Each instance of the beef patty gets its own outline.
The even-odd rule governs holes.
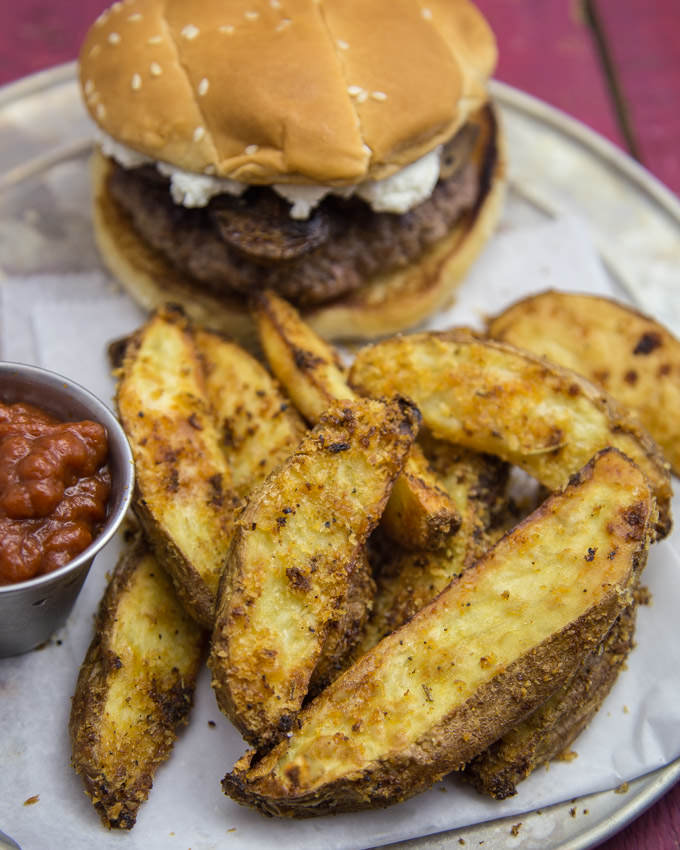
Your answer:
[[[462,213],[475,205],[478,195],[480,174],[463,149],[474,147],[474,134],[459,134],[444,150],[445,167],[431,196],[405,214],[375,213],[363,200],[327,196],[306,220],[291,219],[288,203],[267,187],[251,187],[239,199],[225,194],[214,197],[206,207],[189,209],[172,202],[168,182],[152,165],[130,170],[114,166],[108,187],[115,201],[129,215],[138,234],[174,265],[213,292],[247,293],[270,288],[302,307],[325,303],[355,290],[378,273],[405,267],[419,257],[427,247],[446,236]]]

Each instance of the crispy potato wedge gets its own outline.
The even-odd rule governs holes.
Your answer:
[[[600,453],[572,478],[565,490],[552,496],[403,627],[387,637],[332,683],[300,714],[290,736],[261,758],[249,752],[222,781],[225,793],[270,815],[307,816],[395,803],[417,793],[451,771],[458,770],[547,699],[600,643],[621,612],[631,603],[634,583],[644,564],[656,516],[655,498],[641,470],[619,451],[611,448]]]
[[[218,703],[248,740],[262,747],[289,731],[305,697],[332,623],[343,616],[352,585],[351,577],[361,558],[365,542],[381,516],[393,482],[401,470],[420,421],[413,405],[398,398],[390,403],[361,399],[334,403],[294,453],[251,497],[238,525],[220,590],[209,662]]]
[[[169,756],[179,727],[187,722],[197,675],[202,663],[208,636],[185,612],[175,593],[171,582],[139,535],[120,560],[102,599],[96,621],[94,637],[81,667],[72,704],[69,727],[72,745],[72,764],[83,779],[86,791],[106,827],[132,829],[140,805],[147,798],[155,771]]]
[[[172,576],[180,598],[195,619],[207,627],[212,626],[217,587],[231,540],[235,512],[240,501],[231,484],[231,474],[207,399],[201,365],[187,321],[181,312],[165,309],[154,314],[131,338],[126,348],[118,383],[116,400],[120,418],[131,445],[136,471],[134,510],[159,560]]]
[[[334,400],[355,398],[355,393],[350,389],[344,368],[335,349],[319,336],[305,323],[293,306],[270,291],[257,298],[253,306],[253,315],[263,350],[271,369],[281,382],[304,417],[312,424],[317,424],[321,415]],[[395,483],[382,520],[381,525],[393,540],[410,549],[436,549],[443,546],[460,525],[460,517],[444,489],[430,469],[420,449],[413,445],[402,474]]]
[[[579,670],[547,701],[520,724],[476,757],[466,766],[461,775],[478,790],[496,799],[504,799],[516,793],[516,785],[538,767],[560,756],[586,727],[597,712],[614,684],[634,644],[636,603],[632,603],[620,616],[600,646],[587,656]]]
[[[505,505],[505,492],[508,479],[508,465],[496,458],[432,439],[428,448],[428,456],[462,518],[461,527],[445,548],[434,552],[413,552],[393,547],[381,547],[372,611],[355,652],[356,657],[371,648],[382,638],[402,625],[436,596],[452,579],[474,563],[500,537],[499,518]]]
[[[582,376],[508,344],[492,340],[483,340],[463,329],[438,334],[424,333],[390,339],[360,350],[351,370],[351,383],[363,395],[381,396],[399,393],[414,400],[422,414],[424,423],[439,438],[495,455],[520,467],[552,490],[559,488],[598,451],[608,446],[619,448],[640,466],[652,483],[660,512],[656,535],[663,538],[671,529],[671,488],[669,467],[657,445],[635,418]]]
[[[196,329],[194,336],[205,378],[206,397],[216,418],[221,442],[231,470],[233,490],[244,500],[252,489],[256,486],[295,449],[307,429],[302,419],[265,368],[240,346],[212,332]]]
[[[676,475],[680,474],[680,341],[658,322],[632,308],[605,297],[553,291],[548,291],[517,302],[489,321],[487,331],[490,336],[536,353],[582,374],[638,414],[643,424],[663,449]]]

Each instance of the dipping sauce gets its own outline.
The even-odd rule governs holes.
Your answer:
[[[0,585],[20,582],[54,570],[68,563],[93,541],[105,519],[111,487],[110,476],[107,466],[108,444],[106,428],[94,421],[61,422],[37,407],[23,403],[5,404],[0,401]]]

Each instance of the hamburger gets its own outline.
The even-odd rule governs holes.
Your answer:
[[[496,60],[495,38],[480,12],[467,0],[127,0],[115,3],[94,22],[82,46],[78,69],[84,101],[99,130],[92,166],[95,236],[104,262],[140,305],[150,309],[169,301],[181,304],[194,320],[242,339],[249,336],[248,301],[259,290],[272,289],[293,303],[317,331],[328,338],[369,338],[418,324],[446,302],[492,231],[501,207],[503,172],[499,125],[486,88]]]

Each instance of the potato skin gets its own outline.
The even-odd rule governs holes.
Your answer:
[[[318,661],[310,679],[307,699],[313,698],[332,682],[349,664],[352,656],[358,649],[367,622],[373,607],[376,587],[366,550],[360,552],[350,578],[349,587],[345,603],[336,615],[336,619],[330,620],[325,640]]]
[[[266,755],[246,754],[223,780],[224,793],[267,814],[302,817],[393,804],[418,793],[449,772],[460,768],[549,698],[599,644],[621,612],[631,603],[633,586],[645,561],[656,512],[653,496],[641,471],[616,449],[603,450],[579,472],[562,493],[555,494],[398,631],[383,640],[325,690],[300,716],[292,735]]]
[[[247,739],[258,747],[269,746],[289,731],[306,695],[333,623],[344,618],[352,590],[370,592],[371,583],[352,583],[368,537],[378,522],[390,492],[416,434],[421,419],[412,404],[399,398],[388,403],[362,399],[335,402],[296,450],[252,495],[238,523],[220,588],[209,662],[218,703]]]
[[[490,337],[511,343],[580,373],[609,393],[623,405],[636,412],[645,427],[663,449],[676,475],[680,475],[680,341],[665,327],[650,317],[626,305],[606,297],[549,290],[516,302],[488,322],[487,332]]]
[[[169,756],[179,728],[188,721],[196,679],[205,654],[207,635],[184,611],[176,597],[171,583],[143,540],[139,536],[122,556],[101,601],[95,624],[94,636],[80,670],[71,709],[69,728],[72,745],[72,765],[83,778],[86,791],[105,825],[110,828],[130,829],[134,825],[139,806],[147,798],[155,771]]]
[[[615,400],[578,374],[508,344],[481,338],[464,328],[440,333],[421,333],[389,339],[360,350],[351,369],[350,383],[364,396],[400,393],[416,402],[426,426],[441,439],[498,456],[522,468],[550,489],[560,489],[576,471],[600,450],[612,445],[624,452],[642,468],[653,485],[660,514],[656,531],[658,539],[667,535],[672,525],[670,468],[656,443],[633,415],[618,405]]]

